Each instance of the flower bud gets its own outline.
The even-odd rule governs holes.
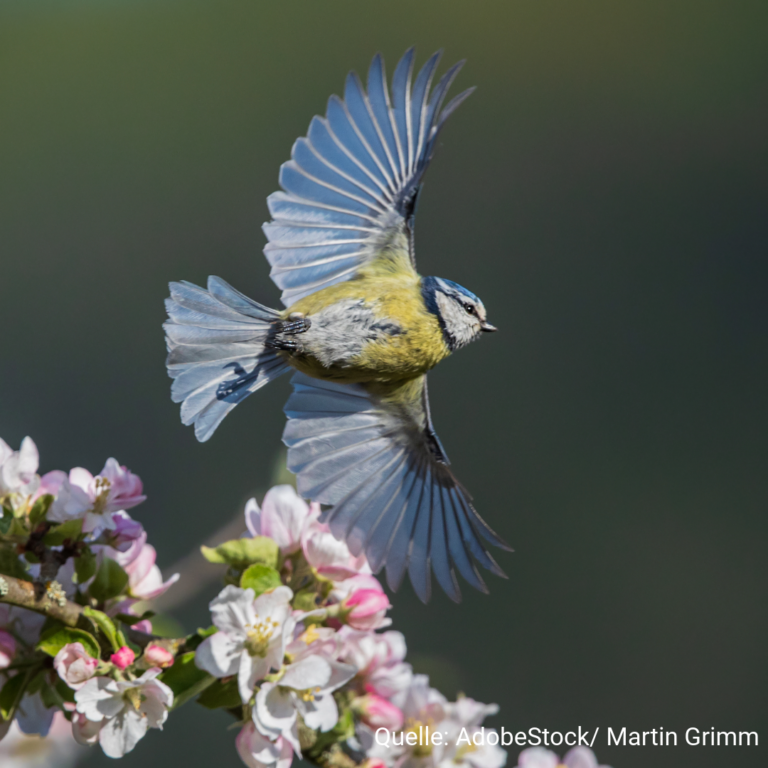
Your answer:
[[[122,671],[124,670],[134,662],[135,658],[134,652],[128,646],[123,646],[115,653],[110,656],[110,661]]]
[[[395,705],[383,698],[375,694],[368,694],[357,699],[353,706],[362,721],[372,729],[385,728],[391,731],[398,731],[403,727],[404,717],[402,711]]]
[[[152,667],[166,668],[173,665],[174,661],[174,657],[172,653],[161,646],[154,644],[150,644],[145,649],[143,659]]]
[[[381,625],[387,610],[391,607],[388,598],[383,592],[373,589],[357,589],[343,603],[344,609],[351,609],[346,616],[346,623],[355,629],[366,631],[376,629]]]
[[[61,678],[69,687],[75,690],[79,690],[94,674],[98,665],[98,660],[88,655],[80,641],[63,646],[54,658],[54,667]]]
[[[16,642],[14,637],[9,633],[3,630],[0,630],[0,669],[5,669],[12,663],[16,650]]]

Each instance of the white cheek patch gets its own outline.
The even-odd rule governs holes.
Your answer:
[[[436,292],[436,299],[439,311],[447,332],[453,339],[454,348],[459,349],[472,341],[480,334],[480,321],[476,317],[469,315],[463,307],[455,300],[440,292]]]

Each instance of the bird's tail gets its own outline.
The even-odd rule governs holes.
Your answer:
[[[280,313],[246,297],[219,277],[208,278],[207,291],[186,281],[170,283],[171,297],[165,300],[169,319],[164,325],[168,350],[167,365],[169,375],[173,378],[172,400],[181,403],[181,418],[184,425],[194,424],[196,438],[202,442],[208,440],[229,411],[250,394],[290,369],[283,358],[265,345],[274,324],[280,321]]]

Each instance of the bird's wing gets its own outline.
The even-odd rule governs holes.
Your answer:
[[[463,63],[459,62],[445,73],[430,95],[430,86],[441,52],[431,56],[412,83],[414,50],[408,50],[395,68],[390,99],[382,56],[377,53],[369,69],[367,93],[355,72],[348,75],[343,100],[334,95],[329,100],[325,118],[314,116],[307,135],[294,142],[291,159],[280,168],[280,190],[267,198],[272,221],[263,226],[269,242],[264,249],[274,283],[282,290],[282,301],[286,306],[311,293],[350,278],[389,247],[409,252],[413,269],[412,220],[420,182],[433,155],[439,133],[447,118],[474,89],[462,92],[443,108],[444,96]]]
[[[284,409],[289,419],[282,438],[288,447],[288,468],[296,474],[300,495],[331,506],[324,518],[337,538],[345,540],[354,556],[364,552],[374,573],[386,566],[387,581],[393,590],[398,587],[407,569],[418,597],[427,602],[431,590],[430,565],[440,585],[453,600],[461,599],[455,569],[476,589],[488,591],[473,561],[499,575],[504,575],[487,550],[486,543],[509,549],[474,510],[469,496],[450,470],[446,456],[430,422],[425,377],[375,394],[363,386],[332,383],[296,373],[292,380],[294,390]]]

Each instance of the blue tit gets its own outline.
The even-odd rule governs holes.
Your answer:
[[[291,394],[284,409],[288,419],[283,438],[300,495],[325,505],[324,518],[337,538],[345,540],[354,556],[364,552],[374,573],[385,567],[389,587],[397,590],[407,570],[417,595],[426,602],[431,594],[431,571],[450,598],[460,600],[456,570],[476,589],[488,591],[476,564],[503,576],[486,545],[510,549],[475,512],[467,492],[455,477],[431,420],[425,374],[448,355],[495,328],[487,320],[485,306],[475,294],[447,279],[420,276],[415,269],[413,219],[420,186],[445,121],[474,89],[464,91],[444,106],[444,98],[463,61],[451,67],[431,90],[439,52],[412,78],[414,51],[410,49],[396,66],[390,95],[381,55],[372,59],[366,91],[356,73],[348,74],[343,99],[331,95],[325,117],[313,117],[306,137],[298,138],[280,173],[281,190],[267,198],[272,220],[263,226],[268,242],[264,251],[286,310],[272,310],[244,296],[218,277],[210,277],[206,290],[186,282],[172,283],[165,326],[173,400],[180,403],[183,424],[194,424],[197,439],[208,441],[224,417],[247,396],[284,373],[293,371]]]

